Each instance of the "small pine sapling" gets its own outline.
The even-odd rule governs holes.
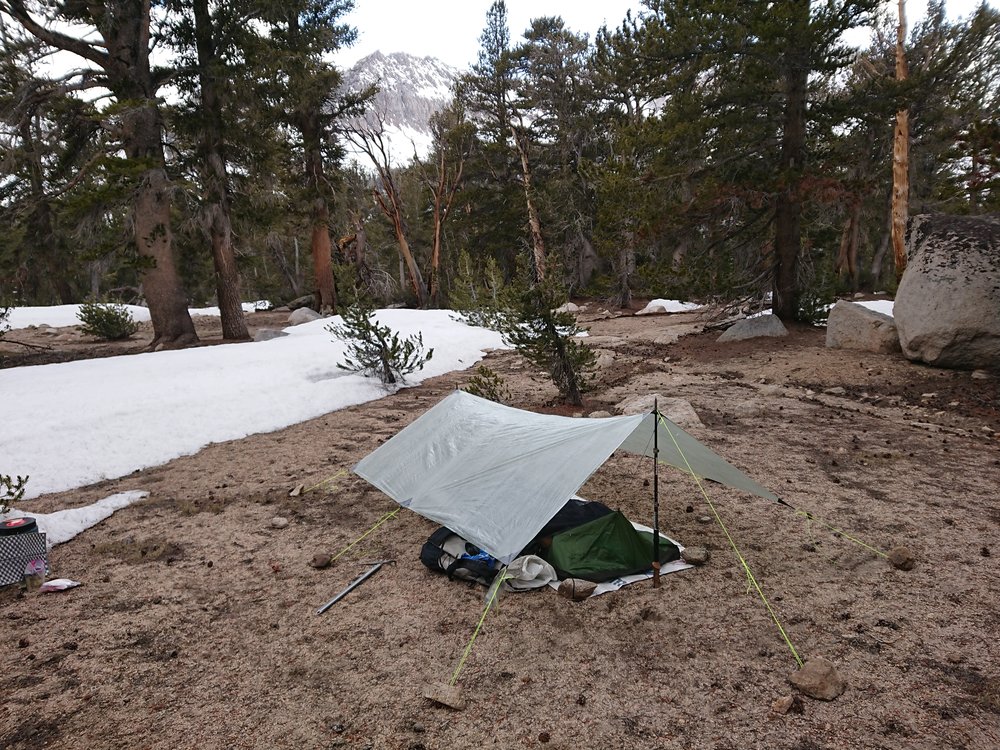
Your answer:
[[[89,302],[81,305],[77,316],[81,323],[81,330],[85,333],[102,339],[114,341],[128,339],[139,329],[132,315],[124,305],[113,303],[105,303]]]
[[[420,369],[432,358],[434,349],[424,350],[421,333],[402,339],[388,327],[379,324],[374,318],[374,310],[361,304],[349,308],[344,312],[342,325],[328,325],[324,329],[348,343],[343,363],[338,363],[339,368],[378,377],[384,385],[393,385],[399,382],[405,382],[405,376]]]
[[[477,369],[476,374],[471,377],[463,389],[470,394],[502,404],[509,404],[511,400],[511,393],[502,377],[490,368],[480,365]]]

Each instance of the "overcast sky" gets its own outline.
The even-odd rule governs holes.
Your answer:
[[[478,39],[485,25],[486,14],[493,0],[355,0],[356,9],[345,19],[359,30],[359,38],[357,44],[337,57],[339,64],[348,67],[361,58],[377,50],[384,53],[405,52],[420,56],[433,56],[457,68],[465,68],[477,59]],[[640,0],[507,0],[512,43],[518,41],[532,18],[543,16],[561,16],[571,30],[592,36],[605,21],[609,27],[617,26],[630,9],[635,16],[642,7]],[[951,17],[966,17],[978,5],[977,0],[948,0],[946,4]],[[925,14],[927,0],[907,0],[908,19],[911,24]],[[892,0],[885,5],[895,10],[896,0]],[[990,5],[997,6],[999,0],[991,0]]]

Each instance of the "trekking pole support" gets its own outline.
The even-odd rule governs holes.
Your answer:
[[[654,588],[658,588],[660,583],[659,525],[658,516],[659,507],[658,498],[658,436],[659,416],[657,399],[654,399],[653,422],[654,422],[653,483],[653,557],[652,563]]]

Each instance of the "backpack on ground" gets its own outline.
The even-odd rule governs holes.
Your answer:
[[[430,536],[421,549],[420,558],[421,562],[432,571],[446,574],[451,578],[477,582],[483,585],[490,585],[497,572],[498,565],[496,560],[446,527],[440,527]]]

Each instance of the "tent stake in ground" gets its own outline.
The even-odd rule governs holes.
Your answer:
[[[653,538],[653,555],[652,564],[654,588],[658,588],[660,584],[660,562],[658,508],[658,466],[659,460],[658,437],[658,429],[654,428],[653,433],[654,444],[653,455],[653,525],[654,529]],[[658,410],[658,400],[654,398],[654,425],[658,425],[660,414]]]
[[[369,563],[371,567],[365,572],[352,581],[349,585],[329,601],[317,609],[316,615],[322,615],[336,603],[366,580],[379,571],[384,565],[394,563],[394,560],[383,560]]]

